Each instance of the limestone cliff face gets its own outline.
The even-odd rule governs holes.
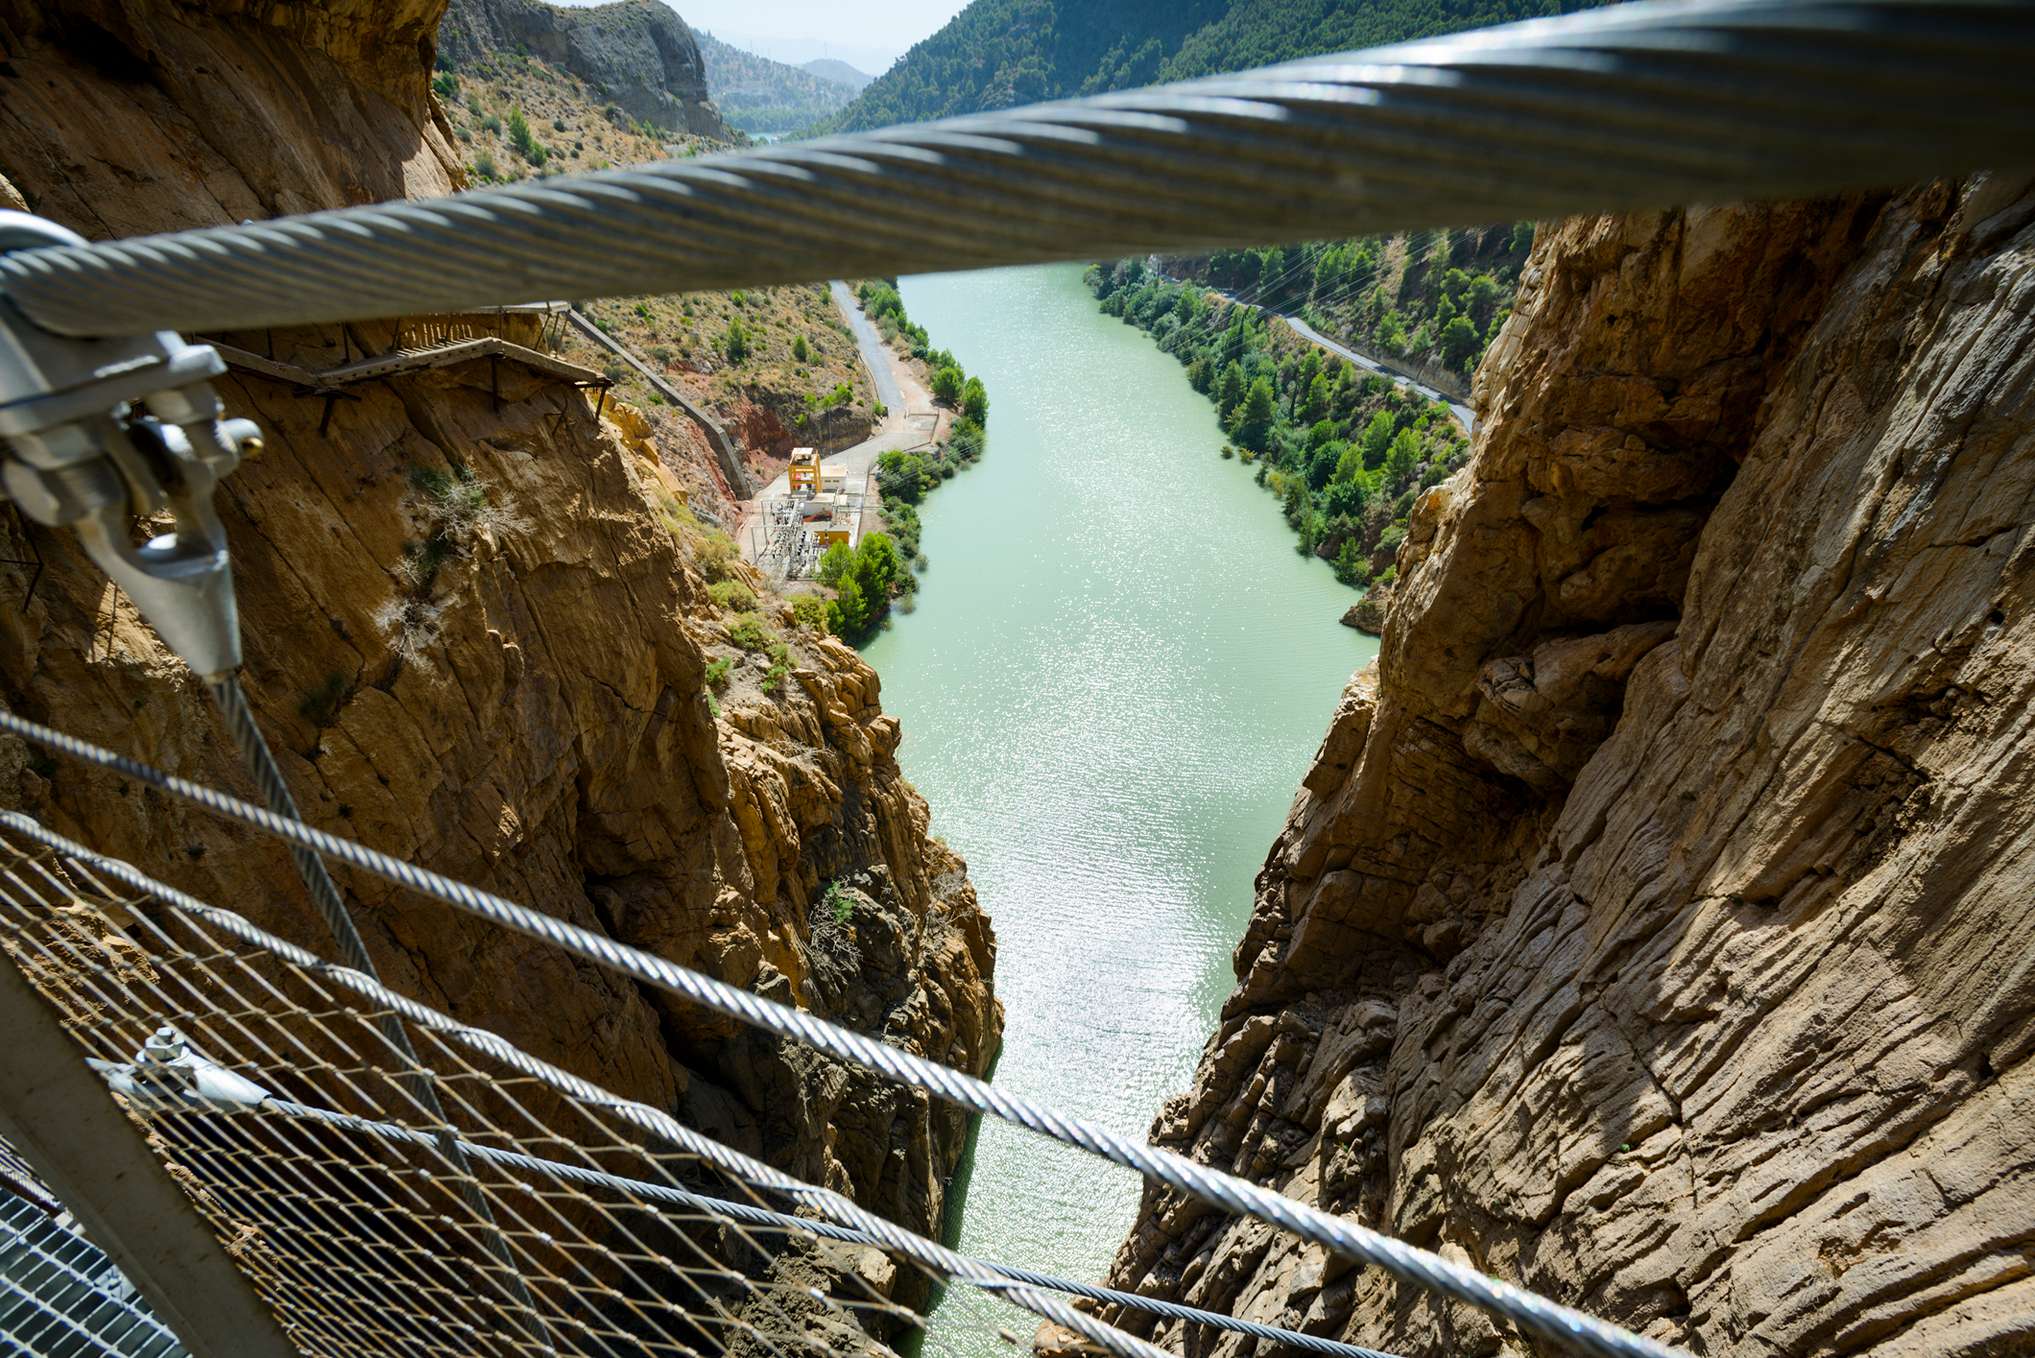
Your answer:
[[[757,584],[725,543],[691,522],[639,419],[596,420],[589,395],[503,362],[495,391],[485,362],[353,388],[332,406],[283,384],[237,374],[220,385],[230,411],[261,423],[267,451],[229,479],[221,503],[236,564],[250,693],[310,821],[978,1073],[994,1053],[1001,1016],[989,990],[994,944],[961,863],[927,832],[927,810],[893,760],[900,729],[879,707],[876,677],[850,649],[801,628],[766,594],[757,621],[786,642],[783,665],[738,644],[706,581]],[[5,9],[8,71],[0,168],[29,204],[90,234],[178,226],[450,186],[453,159],[425,99],[419,39],[431,25],[399,5],[151,5],[135,2],[50,18],[25,6]],[[768,1043],[554,952],[358,876],[341,877],[388,982],[626,1095],[643,1098],[921,1229],[937,1222],[962,1120],[871,1078]],[[248,791],[193,679],[64,536],[22,526],[5,515],[0,555],[48,563],[27,600],[30,567],[0,567],[0,692],[9,706],[204,781]],[[0,799],[313,947],[329,950],[283,853],[272,843],[12,743],[0,756]],[[389,326],[220,337],[312,368],[391,347]],[[407,52],[416,80],[383,80],[392,42]],[[714,656],[734,663],[717,705],[704,674]],[[117,49],[75,44],[83,14]],[[231,117],[211,103],[231,70]]]
[[[1263,871],[1233,995],[1189,1093],[1166,1107],[1156,1129],[1166,1143],[1705,1354],[1997,1354],[2035,1352],[2035,735],[2035,195],[2025,183],[1982,182],[1895,198],[1568,223],[1537,242],[1518,311],[1479,377],[1485,422],[1472,464],[1419,505],[1377,667],[1355,678]],[[1413,1355],[1533,1352],[1482,1317],[1155,1193],[1116,1259],[1115,1282]]]
[[[497,53],[526,51],[580,77],[631,116],[656,126],[726,140],[732,136],[708,96],[703,61],[694,35],[675,11],[660,0],[625,0],[588,7],[561,7],[542,0],[451,0],[440,37],[443,54],[456,65]]]

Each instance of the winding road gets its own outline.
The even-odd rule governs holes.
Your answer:
[[[1474,434],[1475,413],[1468,405],[1453,400],[1432,387],[1395,371],[1375,360],[1325,337],[1304,320],[1264,307],[1258,309],[1280,317],[1296,333],[1318,346],[1368,370],[1376,373],[1431,400],[1446,405],[1467,434]]]
[[[875,512],[868,485],[877,458],[886,451],[920,448],[933,439],[940,415],[929,394],[906,364],[884,341],[845,282],[832,281],[830,293],[854,336],[862,363],[886,412],[870,437],[846,449],[824,455],[824,462],[843,466],[847,487],[864,495],[864,516]],[[745,504],[736,538],[746,559],[754,560],[755,534],[750,530],[759,520],[763,502],[789,495],[788,468]]]

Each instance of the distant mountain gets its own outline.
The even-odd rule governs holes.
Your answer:
[[[851,86],[840,78],[815,72],[810,67],[825,66],[851,73],[865,85],[870,78],[837,61],[815,61],[804,68],[775,61],[730,45],[701,30],[695,34],[704,61],[706,85],[726,123],[751,135],[778,135],[799,131],[836,113],[849,102],[861,85]]]
[[[911,122],[1247,68],[1311,55],[1406,40],[1587,7],[1603,0],[973,0],[954,20],[915,47],[820,130],[850,130]]]
[[[729,136],[711,101],[695,36],[671,8],[654,0],[627,0],[588,7],[563,8],[535,0],[453,0],[444,14],[438,37],[438,55],[447,69],[469,68],[495,57],[527,53],[585,81],[632,118],[657,127],[724,141]]]
[[[823,79],[845,86],[857,94],[876,78],[843,61],[830,58],[820,58],[801,63],[801,68]]]

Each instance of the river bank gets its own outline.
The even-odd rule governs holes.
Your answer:
[[[997,1083],[1141,1137],[1163,1100],[1183,1087],[1229,983],[1229,955],[1247,916],[1253,879],[1350,672],[1375,654],[1375,643],[1335,624],[1349,596],[1323,564],[1297,557],[1275,501],[1250,492],[1251,469],[1218,457],[1225,437],[1208,405],[1149,340],[1098,312],[1073,266],[903,279],[909,313],[995,393],[992,455],[942,489],[922,528],[927,558],[916,608],[864,649],[907,733],[898,759],[934,809],[934,831],[963,856],[999,934],[998,985],[1008,1017]],[[1140,1187],[1134,1178],[995,1124],[984,1126],[958,1227],[961,1248],[1078,1277],[1100,1277],[1134,1212]],[[1028,1326],[971,1295],[950,1294],[933,1319],[934,1349],[974,1357],[1007,1351],[995,1329]]]

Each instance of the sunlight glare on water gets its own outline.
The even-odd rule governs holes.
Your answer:
[[[1212,407],[1145,335],[1099,312],[1074,265],[907,278],[900,287],[910,316],[986,385],[992,402],[986,458],[936,490],[923,506],[925,571],[915,613],[898,617],[864,652],[882,675],[884,706],[903,720],[902,768],[933,806],[933,829],[963,856],[999,939],[996,984],[1007,1014],[997,1085],[1142,1138],[1164,1098],[1184,1089],[1231,981],[1230,952],[1249,915],[1253,882],[1351,672],[1373,656],[1376,644],[1337,622],[1353,597],[1320,562],[1302,558],[1273,498],[1251,485],[1252,469],[1217,455],[1224,440]],[[958,1226],[959,1249],[1098,1282],[1132,1218],[1140,1190],[1136,1176],[993,1122],[983,1127]],[[966,1289],[948,1294],[932,1319],[933,1348],[965,1355],[1011,1354],[995,1330],[1020,1324]]]

